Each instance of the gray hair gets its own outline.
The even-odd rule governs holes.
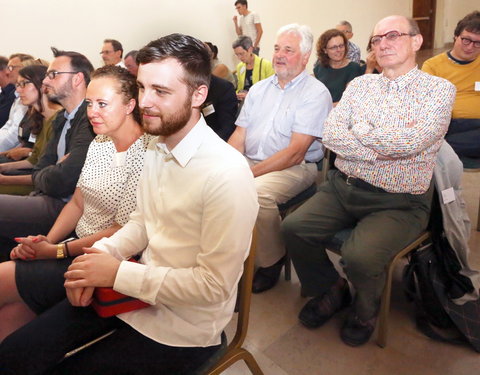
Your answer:
[[[279,29],[277,33],[277,37],[283,34],[287,33],[291,33],[297,35],[301,38],[300,43],[300,49],[303,55],[310,53],[312,49],[313,41],[313,35],[310,28],[306,25],[300,25],[295,23],[293,24],[289,24],[284,26]]]
[[[231,44],[233,49],[240,47],[247,51],[249,48],[253,47],[253,43],[251,38],[247,36],[241,36]]]
[[[345,26],[349,29],[349,30],[351,33],[353,29],[351,23],[345,20],[341,20],[343,21],[340,21],[338,25]]]

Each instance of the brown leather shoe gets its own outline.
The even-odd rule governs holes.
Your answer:
[[[260,293],[268,290],[274,287],[278,281],[280,276],[281,271],[285,263],[285,256],[273,265],[268,267],[259,267],[255,273],[253,280],[252,287],[252,293]]]
[[[329,320],[335,313],[348,306],[351,302],[351,296],[348,284],[345,279],[339,277],[339,280],[326,292],[322,296],[314,297],[303,307],[298,316],[301,323],[309,328],[315,328],[319,327]]]
[[[342,341],[346,344],[354,347],[362,345],[368,342],[375,328],[377,316],[375,316],[368,320],[362,321],[357,315],[353,309],[348,315],[341,329],[340,334]]]

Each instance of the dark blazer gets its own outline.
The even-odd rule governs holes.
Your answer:
[[[71,127],[66,134],[66,152],[70,155],[61,163],[57,164],[57,147],[62,130],[66,122],[64,114],[65,110],[60,111],[52,123],[53,133],[52,137],[46,146],[44,153],[38,162],[34,167],[32,176],[35,189],[35,192],[45,194],[57,198],[63,198],[68,197],[73,194],[82,168],[85,160],[89,145],[95,136],[86,114],[86,102],[83,102],[71,123]]]
[[[16,97],[15,94],[15,85],[10,84],[2,88],[0,95],[0,128],[6,123],[9,117],[10,110],[13,103]]]
[[[212,75],[208,95],[202,109],[203,114],[207,124],[226,142],[235,129],[235,122],[238,106],[234,85],[228,81]]]

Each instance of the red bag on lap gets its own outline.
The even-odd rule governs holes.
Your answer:
[[[109,317],[123,313],[151,306],[151,305],[138,299],[123,294],[115,291],[110,287],[96,287],[94,293],[91,305],[98,315],[102,317]],[[128,260],[131,261],[136,262],[133,258]]]

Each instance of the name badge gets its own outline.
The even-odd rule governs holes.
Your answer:
[[[442,196],[443,203],[446,204],[455,201],[455,196],[453,187],[449,187],[451,188],[446,189],[441,192]]]
[[[476,91],[480,91],[480,82],[475,82],[474,89]]]
[[[28,142],[33,143],[37,142],[36,141],[36,135],[35,135],[31,133],[30,134],[30,138],[29,136]]]
[[[23,136],[23,128],[19,127],[18,128],[18,136],[21,137]]]
[[[202,109],[202,114],[203,112],[204,117],[206,117],[211,114],[215,112],[215,110],[213,104],[210,104],[208,105]]]

